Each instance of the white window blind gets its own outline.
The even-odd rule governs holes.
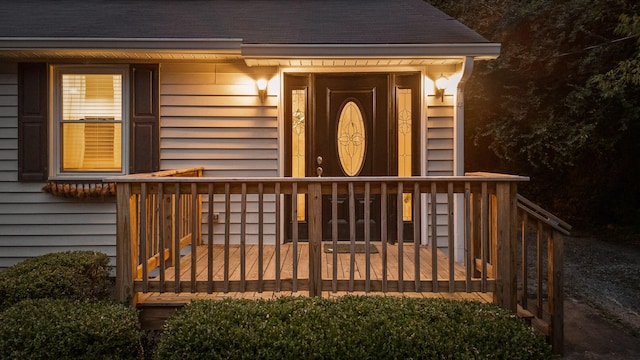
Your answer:
[[[61,79],[62,109],[62,117],[60,122],[61,160],[62,171],[77,172],[121,172],[122,165],[122,74],[63,74]]]

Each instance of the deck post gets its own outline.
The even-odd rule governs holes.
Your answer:
[[[563,292],[563,237],[560,232],[553,230],[548,240],[548,284],[549,310],[551,317],[550,332],[550,336],[553,352],[562,355],[563,351],[564,336],[563,329],[564,324],[563,319],[563,305],[564,301]]]
[[[321,252],[322,230],[322,204],[321,183],[310,183],[308,186],[308,194],[309,204],[308,208],[309,214],[308,230],[309,242],[308,246],[309,250],[309,297],[322,296],[322,274],[321,269],[322,265]]]
[[[131,184],[127,183],[117,183],[116,188],[117,207],[116,234],[116,300],[123,303],[128,302],[133,303],[135,299],[133,297],[133,285],[136,256],[134,254],[136,253],[133,241],[131,218]]]
[[[496,240],[496,249],[494,250],[497,257],[492,260],[497,268],[494,271],[496,282],[496,290],[494,297],[497,304],[515,313],[517,309],[517,272],[516,261],[517,209],[517,185],[512,182],[500,182],[496,184],[495,210],[496,212],[495,224]]]

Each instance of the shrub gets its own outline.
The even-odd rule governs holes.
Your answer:
[[[0,313],[0,358],[5,359],[140,359],[142,355],[141,345],[142,333],[139,329],[137,314],[135,310],[120,304],[114,304],[103,302],[91,302],[63,299],[37,299],[23,301]]]
[[[39,298],[104,299],[108,298],[110,282],[109,277],[110,270],[109,259],[105,254],[87,251],[80,251],[76,252],[54,253],[28,259],[11,267],[0,273],[0,311],[22,300]]]
[[[313,298],[284,298],[272,300],[246,300],[196,301],[188,305],[167,322],[158,349],[158,359],[273,359],[387,359],[420,358],[547,359],[552,357],[551,349],[544,340],[509,312],[491,304],[437,299],[421,299],[386,297],[364,297],[348,296],[332,300]]]

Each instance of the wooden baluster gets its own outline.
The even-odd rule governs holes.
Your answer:
[[[365,261],[366,265],[365,274],[365,291],[366,293],[370,292],[371,276],[371,253],[370,244],[371,240],[370,221],[371,216],[370,213],[370,183],[366,181],[365,185],[364,208],[364,226],[365,248]]]
[[[333,264],[332,268],[333,272],[332,277],[332,290],[334,293],[337,292],[338,263],[338,241],[337,243],[338,235],[337,200],[337,183],[333,181],[332,186],[332,250],[332,258]]]
[[[138,263],[141,264],[142,268],[141,276],[142,278],[142,289],[144,293],[148,292],[148,271],[147,262],[148,258],[147,244],[148,246],[147,232],[148,228],[147,227],[147,184],[142,182],[141,187],[141,191],[139,203],[140,203],[140,223],[139,227],[140,231],[140,238],[139,242],[140,246],[139,259]]]
[[[472,233],[471,200],[471,186],[469,182],[465,182],[464,207],[464,241],[465,263],[466,276],[465,285],[465,289],[468,294],[472,291],[472,271],[474,266],[472,262],[473,261],[472,250]]]
[[[388,230],[388,225],[387,221],[388,217],[387,202],[388,201],[387,196],[387,184],[382,182],[381,187],[381,215],[381,245],[382,247],[381,252],[382,262],[382,291],[387,292],[388,271],[387,256]]]
[[[438,250],[437,227],[437,192],[436,183],[432,181],[431,186],[431,192],[430,196],[431,206],[431,220],[432,260],[432,292],[439,292],[438,279]]]
[[[542,319],[543,315],[543,257],[544,255],[542,250],[543,246],[543,242],[542,238],[543,234],[543,223],[539,220],[537,221],[536,240],[537,253],[536,266],[536,307],[537,317]]]
[[[449,292],[452,293],[455,291],[455,249],[454,226],[455,228],[454,219],[454,206],[453,183],[449,181],[447,192],[447,199],[448,219],[447,223],[448,231],[448,240],[447,244],[448,248],[449,266]]]
[[[415,280],[415,291],[420,293],[421,289],[421,265],[420,252],[421,248],[420,233],[421,205],[420,183],[414,183],[413,200],[413,215],[412,213],[413,221],[413,228],[414,250]]]
[[[486,182],[482,182],[481,197],[482,197],[481,204],[481,237],[482,264],[481,283],[481,292],[488,292],[487,287],[489,247],[490,222],[489,215],[489,207],[488,186]]]
[[[291,198],[292,204],[292,225],[293,229],[292,233],[293,237],[292,242],[292,282],[293,292],[297,292],[298,265],[298,253],[299,223],[297,214],[298,210],[297,202],[298,190],[298,183],[292,183],[292,194]]]
[[[349,206],[349,222],[350,244],[350,253],[349,280],[348,291],[350,292],[354,291],[355,265],[355,247],[356,229],[355,206],[355,196],[353,183],[349,182],[348,186]],[[334,251],[338,251],[335,248]]]
[[[528,306],[528,248],[526,238],[527,229],[528,221],[528,217],[527,213],[523,211],[522,215],[521,226],[521,267],[522,289],[522,294],[520,298],[522,308],[527,310]]]
[[[246,290],[246,230],[247,224],[246,220],[247,204],[247,184],[242,182],[241,187],[241,223],[240,230],[241,228],[240,241],[240,291],[244,293]]]
[[[174,293],[181,293],[180,278],[180,271],[181,259],[180,255],[181,249],[180,245],[181,239],[181,203],[180,184],[175,182],[175,191],[174,214],[174,222],[175,226],[174,231],[174,247],[175,251],[174,278]]]
[[[396,218],[398,253],[398,292],[404,292],[404,239],[403,208],[403,182],[398,182],[397,186],[396,203]]]
[[[264,185],[262,182],[258,184],[258,221],[259,225],[258,232],[258,292],[262,294],[263,288],[263,283],[264,261],[264,203]]]
[[[165,257],[165,221],[164,188],[164,183],[158,183],[157,197],[159,204],[159,213],[158,217],[159,221],[158,228],[158,240],[160,252],[159,253],[160,256],[159,261],[159,292],[162,293],[164,292],[165,280],[166,262]]]
[[[198,228],[199,226],[197,212],[198,214],[198,195],[197,190],[196,183],[191,183],[191,194],[190,198],[191,204],[190,218],[191,222],[190,226],[191,238],[191,292],[194,293],[197,291],[196,286],[196,280],[197,250],[199,241],[198,240]]]
[[[275,247],[275,291],[277,292],[281,291],[281,232],[280,223],[281,217],[281,189],[280,191],[281,184],[276,182],[275,187],[276,215],[276,226]]]
[[[557,231],[549,228],[550,233],[548,240],[548,297],[549,311],[551,318],[550,334],[553,351],[558,354],[563,354],[564,335],[563,331],[564,325],[563,319],[564,315],[563,306],[564,301],[563,290],[563,258],[564,240],[562,235]]]
[[[214,220],[214,188],[213,183],[209,183],[208,186],[208,245],[207,270],[207,291],[210,295],[213,291],[213,282],[214,256],[213,252],[214,246],[213,226]]]
[[[225,182],[225,219],[224,242],[224,256],[223,279],[224,283],[223,290],[225,293],[229,292],[229,270],[230,237],[231,208],[230,184]]]

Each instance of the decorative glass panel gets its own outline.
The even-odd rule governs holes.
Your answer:
[[[292,177],[305,177],[305,135],[306,113],[306,89],[297,89],[292,91],[291,97],[292,101],[292,173]],[[306,211],[305,194],[298,194],[297,201],[297,216],[298,220],[304,220]]]
[[[61,165],[63,171],[122,171],[122,74],[63,74],[62,79],[62,91],[61,148],[62,154]]]
[[[398,149],[398,176],[412,176],[412,118],[411,89],[398,89],[397,109]],[[411,221],[412,217],[412,194],[403,194],[403,221]]]
[[[364,163],[365,151],[365,127],[362,112],[355,102],[349,101],[343,108],[339,116],[337,135],[337,144],[340,163],[345,174],[349,176],[356,176],[361,170]]]

